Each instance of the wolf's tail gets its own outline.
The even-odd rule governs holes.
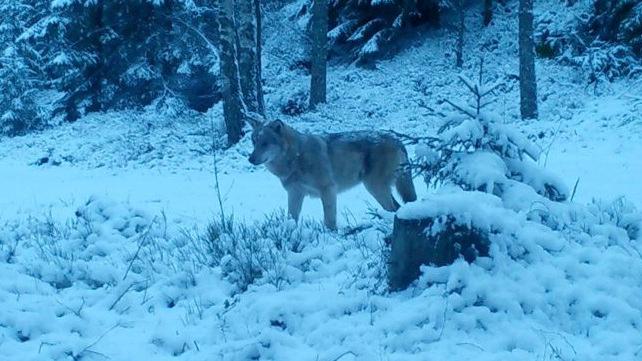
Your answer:
[[[404,148],[402,161],[400,165],[400,169],[395,181],[395,186],[404,203],[412,202],[417,200],[417,197],[415,189],[409,164],[408,156],[406,151]]]

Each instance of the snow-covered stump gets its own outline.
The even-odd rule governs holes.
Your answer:
[[[488,239],[476,229],[451,223],[445,229],[433,234],[425,231],[441,220],[439,218],[407,219],[395,217],[394,226],[391,241],[391,250],[389,262],[389,285],[391,290],[400,290],[405,288],[420,276],[420,265],[429,265],[442,266],[451,264],[461,256],[468,262],[474,261],[477,255],[488,256]]]
[[[480,207],[475,204],[475,197],[480,199],[487,198],[475,193],[459,192],[453,195],[443,195],[403,206],[397,214],[394,221],[393,231],[390,239],[391,245],[390,257],[388,261],[388,279],[390,289],[394,291],[404,289],[419,277],[421,265],[445,266],[451,264],[460,257],[464,258],[467,262],[472,262],[479,256],[488,256],[490,243],[486,225],[482,224],[477,225],[475,214],[482,214],[486,212],[485,206]]]

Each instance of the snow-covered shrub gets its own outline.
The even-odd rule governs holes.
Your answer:
[[[428,221],[428,236],[445,232],[444,239],[452,229],[451,224],[477,231],[489,241],[490,259],[482,258],[468,266],[456,261],[452,266],[438,267],[438,263],[423,267],[424,274],[418,283],[433,287],[431,283],[444,281],[457,299],[466,299],[464,307],[484,305],[492,309],[512,307],[489,293],[470,296],[468,292],[480,289],[474,284],[461,285],[452,272],[463,267],[468,270],[465,278],[475,278],[473,269],[484,268],[491,275],[510,273],[510,269],[536,265],[545,266],[574,257],[588,247],[596,252],[607,252],[616,259],[625,254],[629,257],[639,258],[642,252],[638,243],[642,214],[623,198],[612,202],[595,201],[587,207],[568,201],[569,191],[557,177],[540,168],[536,162],[539,151],[527,138],[502,123],[495,117],[483,111],[484,95],[491,94],[494,86],[485,86],[480,78],[476,83],[462,76],[463,83],[475,95],[473,104],[460,104],[449,101],[458,113],[446,118],[436,137],[428,137],[409,139],[421,143],[417,153],[419,158],[415,166],[422,172],[430,186],[440,185],[439,189],[422,200],[402,207],[397,213],[397,218],[410,222],[414,220]],[[574,300],[569,304],[559,304],[560,309],[575,308]]]
[[[18,135],[39,127],[37,123],[36,86],[41,85],[40,79],[26,56],[30,50],[21,44],[16,44],[15,40],[22,30],[23,25],[28,22],[29,17],[19,4],[13,1],[0,1],[0,13],[4,14],[0,18],[0,135]]]
[[[442,10],[450,4],[446,1],[436,0],[404,1],[382,0],[369,1],[353,0],[345,1],[329,1],[329,28],[328,37],[331,48],[338,54],[350,54],[349,56],[362,62],[374,59],[384,54],[404,32],[413,27],[424,24],[438,25]],[[303,24],[309,24],[311,2],[306,0],[297,13]]]
[[[612,81],[617,78],[628,75],[640,70],[640,64],[629,47],[622,45],[615,45],[596,40],[582,52],[578,55],[565,58],[562,60],[566,63],[580,67],[585,73],[590,84],[596,85],[601,81]]]
[[[5,225],[5,230],[0,235],[0,253],[5,260],[28,265],[27,272],[34,277],[46,282],[59,289],[71,287],[75,283],[81,282],[92,288],[114,285],[129,274],[144,274],[148,278],[151,274],[148,267],[140,257],[141,249],[154,246],[153,238],[163,236],[160,219],[151,217],[145,213],[107,200],[94,197],[77,209],[73,217],[64,222],[55,220],[50,215],[30,218],[26,221]]]
[[[193,113],[193,110],[189,108],[185,100],[181,98],[174,95],[168,94],[164,94],[156,99],[145,109],[147,112],[154,111],[161,115],[165,117],[171,118],[184,117]]]
[[[297,116],[303,114],[307,110],[308,106],[308,96],[306,91],[300,90],[293,94],[288,98],[281,99],[283,100],[279,107],[282,114],[292,116]]]
[[[479,256],[487,256],[492,246],[511,238],[510,244],[521,244],[524,240],[518,238],[516,223],[530,222],[556,229],[560,228],[559,214],[551,215],[550,209],[556,210],[558,202],[565,201],[569,196],[568,190],[560,179],[536,165],[540,150],[522,134],[504,124],[494,115],[483,111],[488,102],[487,98],[500,83],[489,85],[483,83],[481,63],[478,81],[473,81],[462,75],[460,79],[473,96],[472,104],[461,104],[446,100],[457,112],[446,116],[435,137],[408,138],[420,144],[417,150],[418,159],[411,165],[423,175],[428,186],[439,186],[441,192],[420,202],[403,206],[397,214],[392,235],[389,276],[391,290],[404,289],[419,276],[421,264],[448,265],[462,257],[471,263]],[[513,249],[508,251],[522,258],[535,251],[533,244],[524,245],[524,251]],[[532,207],[543,204],[546,211],[539,212]]]
[[[593,0],[593,11],[587,25],[588,29],[591,33],[596,35],[598,39],[607,42],[624,44],[630,47],[633,52],[639,56],[642,56],[642,2],[634,0]]]
[[[630,239],[636,239],[640,240],[642,228],[642,213],[637,211],[635,205],[623,197],[621,197],[611,202],[607,202],[594,198],[588,208],[590,213],[596,217],[595,224],[601,225],[605,224],[609,224],[625,230]]]
[[[372,217],[370,221],[359,222],[351,215],[346,217],[347,226],[343,236],[346,240],[341,240],[343,246],[346,252],[353,250],[358,251],[360,261],[356,267],[351,270],[349,285],[359,289],[364,289],[373,294],[385,294],[388,290],[387,282],[388,274],[388,262],[390,250],[388,236],[392,230],[392,217],[390,213],[386,212],[381,212],[377,209],[373,208],[368,211]]]
[[[567,8],[556,8],[543,10],[537,14],[535,21],[534,33],[535,49],[538,56],[546,58],[566,58],[575,56],[583,50],[586,39],[586,33],[584,25],[588,20],[590,11],[584,4],[567,5]]]
[[[536,162],[540,153],[539,149],[522,134],[501,122],[495,115],[482,110],[487,103],[486,98],[499,84],[489,85],[484,84],[481,77],[476,83],[462,75],[460,79],[473,96],[473,104],[459,104],[450,102],[457,112],[447,117],[439,129],[437,137],[428,139],[430,143],[419,150],[417,166],[429,185],[454,184],[468,191],[482,191],[503,197],[508,190],[520,184],[525,185],[541,196],[553,201],[562,201],[568,198],[568,189],[559,178],[538,166]]]
[[[61,93],[51,90],[47,90],[43,85],[43,80],[35,73],[32,63],[25,55],[29,50],[17,43],[4,48],[0,47],[0,134],[9,136],[22,135],[30,131],[37,130],[59,123],[61,117],[55,115],[57,108],[56,103],[62,98]],[[0,44],[2,44],[2,37],[0,33]]]
[[[204,237],[204,243],[207,247],[214,266],[220,266],[224,276],[241,290],[245,290],[249,285],[258,281],[270,283],[277,287],[287,282],[300,273],[300,269],[306,267],[306,261],[304,256],[296,256],[304,251],[309,245],[317,245],[324,236],[324,230],[320,224],[309,221],[302,221],[298,223],[288,218],[284,212],[269,214],[263,221],[254,223],[237,222],[233,218],[217,220],[210,224]]]
[[[16,53],[16,49],[11,47],[6,49],[0,58],[0,135],[18,135],[38,126],[34,120],[36,119],[36,102],[34,96],[35,90],[29,89],[31,86],[30,82],[26,81],[28,72],[24,64]]]
[[[581,68],[587,75],[588,82],[596,84],[602,80],[611,81],[616,78],[633,74],[642,70],[641,58],[642,52],[642,3],[626,0],[611,1],[595,0],[591,6],[587,6],[589,2],[579,2],[562,11],[548,10],[538,15],[534,34],[537,54],[541,57],[556,58],[562,63]]]
[[[297,224],[282,213],[277,213],[267,216],[264,221],[250,224],[238,222],[214,222],[204,234],[197,230],[169,229],[164,214],[155,215],[100,197],[92,197],[77,209],[73,216],[65,221],[56,220],[50,215],[4,224],[0,231],[0,261],[25,265],[28,274],[60,290],[81,282],[90,288],[115,287],[123,280],[138,283],[153,280],[157,275],[172,274],[190,284],[195,283],[196,274],[203,270],[220,267],[228,279],[243,289],[260,278],[264,282],[279,285],[297,278],[314,256],[314,250],[309,246],[318,244],[325,234],[320,224],[306,221]],[[310,247],[311,254],[303,252]]]
[[[17,98],[14,107],[24,113],[14,116],[14,122],[32,121],[33,116],[22,116],[29,107],[29,92],[56,90],[62,94],[56,101],[56,110],[68,120],[73,121],[90,112],[147,106],[157,99],[163,99],[169,96],[182,99],[190,108],[205,111],[220,98],[217,82],[218,56],[200,34],[212,32],[214,12],[204,10],[193,2],[130,2],[121,0],[106,2],[72,0],[58,1],[28,0],[0,0],[0,85],[0,115],[9,119],[3,99],[3,79],[15,83],[7,77],[7,72],[19,72],[18,81],[31,84],[26,88],[17,83],[21,98]],[[7,51],[12,47],[18,48],[23,64],[8,64]],[[26,69],[16,66],[25,64]]]

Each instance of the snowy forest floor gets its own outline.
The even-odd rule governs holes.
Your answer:
[[[262,283],[238,294],[218,268],[208,268],[194,262],[202,244],[191,244],[185,233],[202,232],[219,213],[213,168],[211,133],[222,134],[220,104],[204,115],[128,111],[89,115],[74,123],[22,137],[0,139],[0,240],[4,241],[0,254],[0,360],[124,360],[152,358],[156,360],[318,360],[322,361],[463,359],[494,360],[633,360],[642,358],[642,261],[638,250],[623,252],[597,245],[569,249],[568,255],[548,256],[530,265],[513,265],[514,279],[505,271],[494,274],[483,265],[458,263],[443,273],[461,278],[459,288],[474,287],[493,305],[458,305],[450,283],[427,287],[425,279],[409,291],[391,295],[378,293],[380,232],[371,231],[354,238],[313,232],[314,244],[282,269],[285,284]],[[469,55],[490,39],[508,45],[483,55],[489,82],[506,79],[491,110],[526,134],[544,150],[539,164],[561,176],[571,188],[579,180],[574,203],[587,204],[595,198],[609,200],[623,196],[638,207],[642,207],[642,79],[627,79],[588,88],[581,72],[549,61],[538,61],[540,120],[525,122],[518,120],[517,67],[515,22],[500,14],[495,24],[466,45]],[[434,31],[410,41],[410,46],[392,59],[379,62],[376,70],[363,70],[347,64],[334,64],[329,73],[329,103],[315,112],[282,119],[301,130],[391,129],[413,135],[434,134],[440,112],[449,109],[442,99],[467,100],[452,63],[453,40],[446,31]],[[246,161],[252,145],[246,138],[238,146],[216,152],[220,189],[225,211],[239,220],[258,221],[286,205],[286,196],[277,179],[261,167],[253,167]],[[266,22],[268,37],[265,48],[266,102],[272,115],[308,87],[306,72],[289,67],[299,55],[288,47],[300,35],[271,16]],[[368,222],[376,205],[361,186],[339,196],[340,229],[350,222]],[[307,199],[302,217],[322,220],[321,202]],[[470,55],[463,73],[475,77],[478,59]],[[429,192],[421,179],[415,179],[420,198]],[[557,306],[555,299],[576,298],[569,306]],[[578,288],[564,287],[570,276],[576,277]],[[156,241],[153,251],[144,243],[150,233]],[[530,312],[515,312],[513,300]],[[573,302],[586,306],[586,312],[572,308]],[[80,218],[89,225],[87,230],[78,228]]]

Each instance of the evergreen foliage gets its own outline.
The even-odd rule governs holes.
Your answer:
[[[424,24],[438,26],[442,9],[448,6],[449,2],[435,0],[333,0],[328,2],[329,7],[328,32],[328,39],[330,48],[335,54],[346,55],[362,63],[366,63],[383,55],[395,45],[395,41],[408,29]],[[311,2],[305,4],[299,13],[301,17],[311,18]]]
[[[480,71],[480,77],[476,82],[460,74],[460,79],[473,96],[472,104],[463,104],[447,101],[456,110],[455,114],[447,117],[439,129],[437,138],[427,138],[423,140],[424,146],[418,152],[419,160],[416,166],[424,176],[429,185],[455,185],[466,191],[481,191],[493,194],[501,198],[513,188],[526,186],[539,195],[552,201],[564,201],[569,197],[568,189],[560,180],[537,165],[540,150],[522,134],[505,125],[494,115],[483,111],[484,107],[490,103],[487,99],[500,84],[485,84]]]
[[[211,40],[215,38],[216,30],[212,20],[216,13],[203,1],[186,2],[175,0],[154,1],[140,0],[67,0],[0,0],[0,55],[0,111],[3,121],[3,133],[13,134],[42,126],[47,118],[58,115],[71,122],[87,112],[146,106],[176,97],[195,110],[206,111],[218,98],[216,75],[218,68],[218,58],[215,47]],[[52,115],[40,114],[43,106],[36,101],[42,91],[57,94],[49,108]],[[12,126],[6,125],[11,120]]]
[[[642,70],[640,63],[642,56],[642,2],[634,0],[592,0],[591,6],[583,8],[581,3],[568,3],[570,17],[551,11],[544,11],[538,17],[534,35],[538,57],[557,58],[563,63],[582,68],[589,82],[596,85],[601,80],[611,81],[619,77],[632,75]]]

